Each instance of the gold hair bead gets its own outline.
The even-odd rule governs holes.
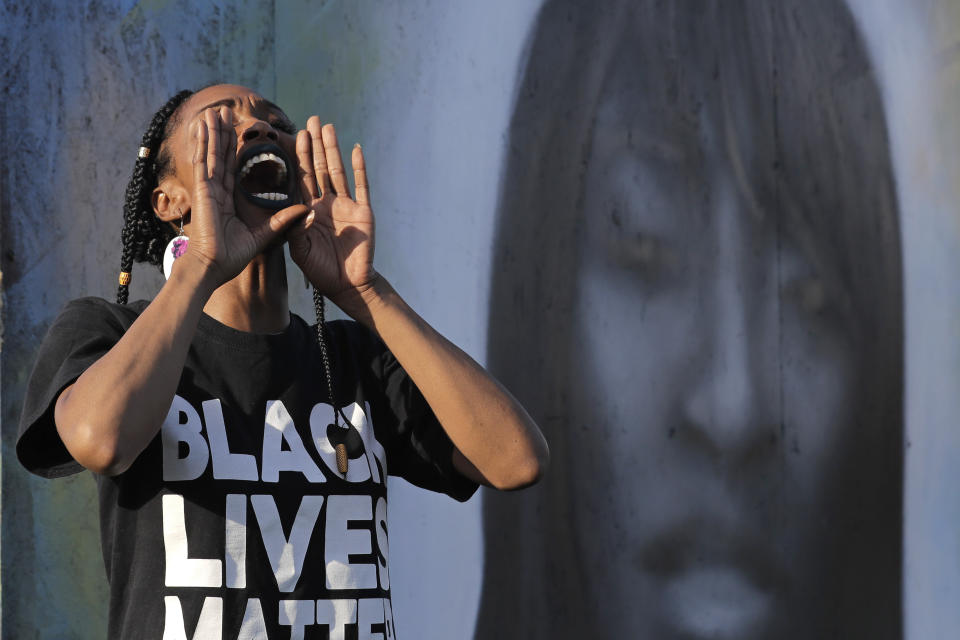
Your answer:
[[[138,150],[138,158],[143,159],[149,157],[151,151],[149,147],[140,146]]]
[[[121,286],[129,285],[131,281],[131,273],[123,271],[124,272],[120,272],[118,280]]]

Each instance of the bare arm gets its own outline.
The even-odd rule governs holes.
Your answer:
[[[239,273],[259,251],[298,217],[306,213],[306,208],[300,205],[280,211],[255,228],[248,228],[233,212],[232,197],[236,155],[236,138],[229,109],[206,111],[194,129],[192,202],[185,205],[193,220],[188,253],[176,261],[170,279],[122,338],[57,397],[53,416],[59,436],[74,459],[87,468],[101,474],[113,475],[124,472],[156,435],[168,411],[181,376],[189,345],[194,337],[202,310],[213,290]]]
[[[85,371],[75,383],[64,390],[56,401],[54,417],[58,433],[69,452],[83,466],[98,473],[112,475],[123,472],[155,436],[170,406],[204,305],[212,289],[212,283],[195,269],[177,269],[156,297],[113,348]]]
[[[548,446],[538,427],[517,400],[478,363],[435,330],[410,308],[381,275],[365,292],[335,300],[344,310],[378,334],[421,391],[456,448],[453,461],[459,472],[475,481],[503,490],[520,488],[536,483],[550,462]]]
[[[458,471],[476,481],[501,489],[515,489],[535,483],[550,461],[547,443],[535,423],[512,395],[469,356],[438,333],[407,305],[384,278],[373,269],[374,223],[362,150],[357,146],[351,154],[356,186],[356,199],[351,197],[332,125],[322,126],[314,115],[297,138],[297,153],[302,175],[302,192],[312,211],[301,226],[290,233],[291,255],[313,284],[352,317],[377,333],[417,385],[455,446],[453,462]]]

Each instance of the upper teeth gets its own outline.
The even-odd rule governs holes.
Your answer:
[[[273,200],[280,201],[285,200],[289,197],[285,194],[273,192],[269,193],[257,193],[251,194],[255,197],[269,200]]]
[[[268,161],[276,162],[279,166],[279,178],[281,181],[285,179],[287,171],[286,166],[281,158],[272,153],[262,153],[249,159],[242,168],[239,174],[241,181],[257,163]]]

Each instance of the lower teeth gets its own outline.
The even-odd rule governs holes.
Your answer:
[[[288,197],[284,194],[280,193],[254,193],[253,196],[262,199],[279,201],[284,200]]]

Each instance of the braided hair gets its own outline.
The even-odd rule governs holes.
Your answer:
[[[155,215],[151,202],[152,192],[162,178],[171,171],[171,160],[169,152],[161,146],[176,126],[179,120],[174,116],[178,109],[194,92],[189,90],[183,90],[171,97],[154,115],[141,140],[141,148],[125,192],[124,213],[124,224],[121,234],[122,245],[120,282],[117,293],[117,304],[128,303],[129,285],[133,262],[147,262],[161,268],[164,248],[173,236],[173,230]]]
[[[183,90],[174,95],[155,113],[142,137],[137,159],[125,192],[124,210],[124,224],[121,234],[122,245],[120,282],[117,293],[117,304],[127,305],[133,262],[146,262],[162,269],[163,253],[167,244],[175,235],[172,227],[159,219],[153,210],[152,193],[159,183],[173,169],[170,154],[162,145],[179,123],[178,109],[195,91]],[[317,324],[316,331],[330,402],[334,408],[334,424],[339,428],[341,416],[350,425],[334,395],[330,360],[326,338],[324,297],[314,287],[313,296]],[[347,473],[347,452],[344,444],[337,444],[336,449],[338,469],[343,474]]]

